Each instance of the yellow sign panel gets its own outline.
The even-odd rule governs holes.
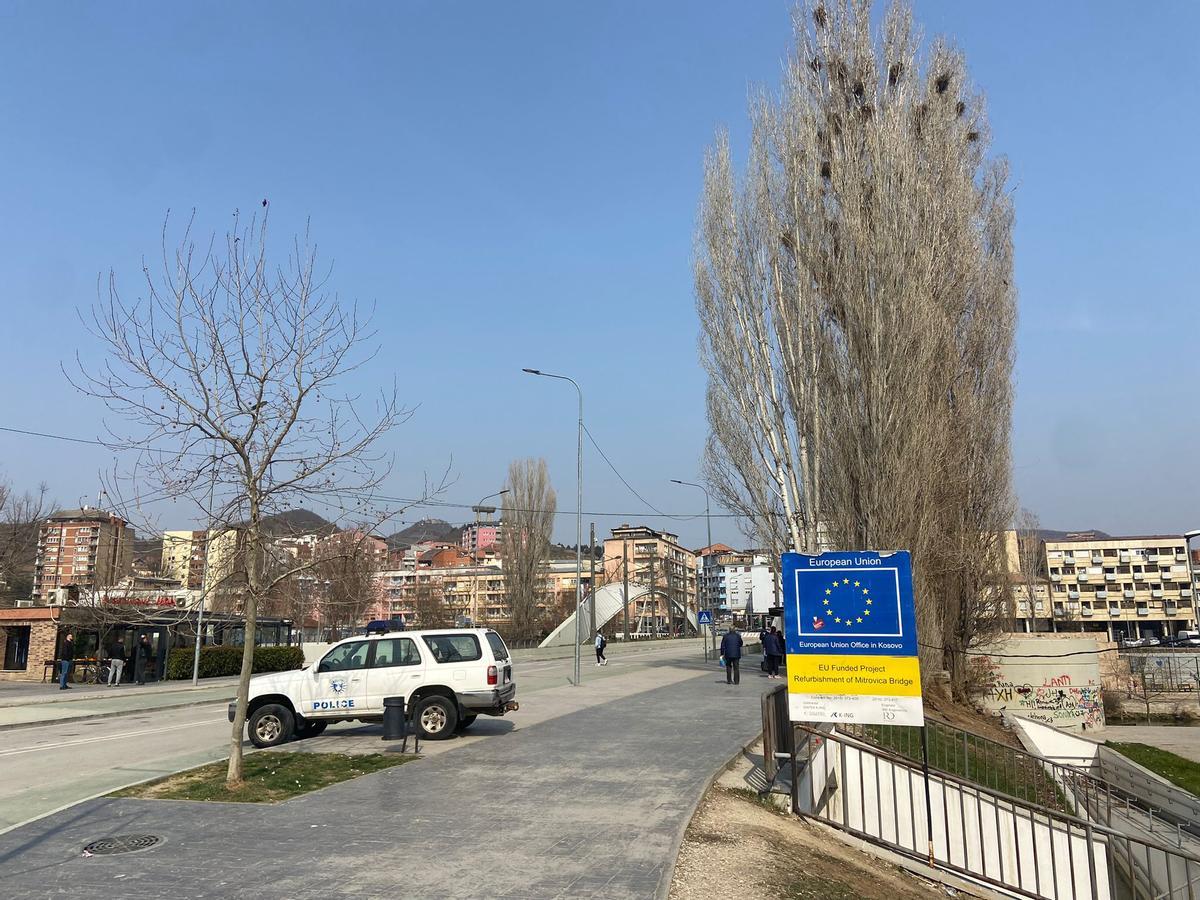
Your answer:
[[[787,658],[788,693],[793,694],[822,694],[921,697],[921,685],[918,657],[825,655],[789,654]]]

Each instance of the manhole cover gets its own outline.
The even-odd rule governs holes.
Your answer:
[[[162,843],[164,839],[156,835],[122,835],[118,836],[101,838],[86,845],[83,849],[84,855],[108,855],[124,853],[138,852],[150,849]]]

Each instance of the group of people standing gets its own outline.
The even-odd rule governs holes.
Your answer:
[[[139,638],[131,653],[127,653],[124,640],[114,637],[107,649],[109,671],[107,683],[109,687],[121,684],[125,666],[131,655],[134,666],[134,681],[141,686],[145,684],[146,670],[153,653],[153,648],[148,635],[143,634]],[[76,650],[73,634],[67,633],[59,652],[59,690],[69,690],[68,678],[74,666]]]
[[[769,679],[781,679],[779,672],[786,650],[783,634],[773,625],[762,631],[759,636],[764,656],[764,668]],[[725,668],[727,684],[733,685],[740,684],[740,664],[744,644],[741,634],[735,629],[731,628],[722,638],[720,649],[721,657]]]

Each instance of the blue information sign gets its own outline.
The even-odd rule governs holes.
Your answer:
[[[697,615],[697,621],[699,625],[711,625],[713,620],[712,613],[710,610],[700,610]]]
[[[923,717],[910,554],[905,551],[886,553],[855,551],[813,555],[789,553],[782,556],[784,616],[790,710],[793,721],[851,721],[864,723],[923,724]]]

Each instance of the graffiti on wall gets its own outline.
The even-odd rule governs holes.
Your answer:
[[[1105,725],[1101,689],[1095,679],[1063,672],[1043,674],[1040,683],[1013,680],[994,660],[984,656],[978,660],[976,684],[984,686],[980,698],[986,707],[997,710],[1005,710],[1041,723],[1067,729],[1084,730],[1100,729]]]

